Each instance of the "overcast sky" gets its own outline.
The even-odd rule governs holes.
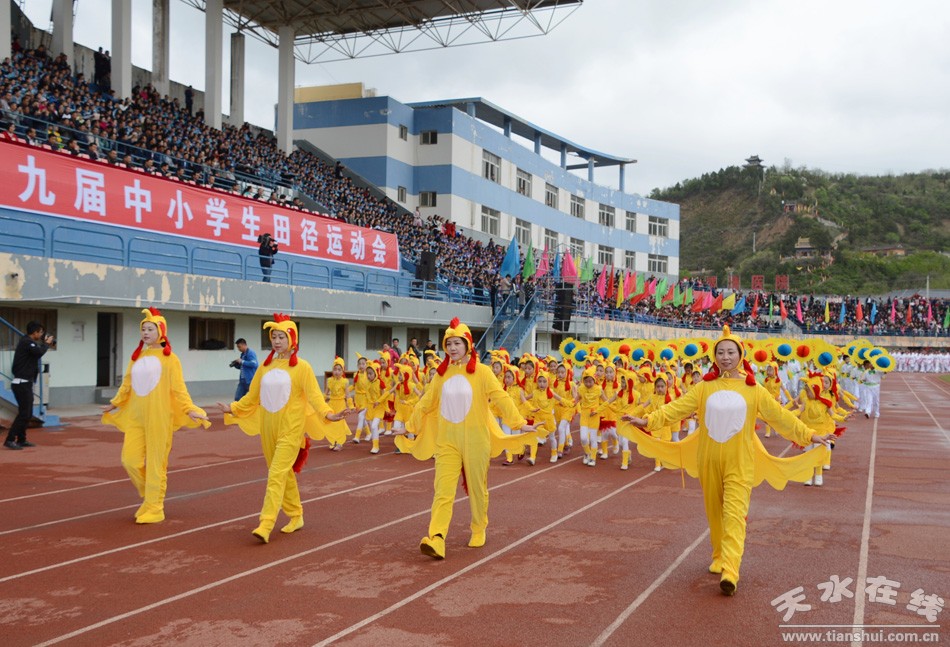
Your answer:
[[[639,160],[627,173],[627,190],[643,194],[759,155],[769,165],[790,164],[834,172],[881,174],[950,168],[950,3],[945,0],[796,0],[715,0],[588,0],[550,34],[536,38],[313,65],[296,64],[297,86],[359,81],[402,102],[480,96],[513,113],[574,142],[605,153]],[[203,13],[172,0],[171,77],[203,90]],[[246,119],[273,128],[273,105],[276,100],[276,50],[248,38]],[[110,48],[110,0],[82,0],[76,4],[75,39],[83,45]],[[133,64],[151,68],[151,0],[133,0]],[[51,0],[27,0],[26,11],[37,26],[49,26]],[[596,181],[615,186],[616,170],[602,170]],[[225,79],[228,83],[229,35],[225,30]],[[230,104],[224,91],[224,112]]]

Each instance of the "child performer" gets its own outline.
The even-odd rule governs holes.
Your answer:
[[[359,444],[361,439],[362,434],[365,428],[367,441],[371,438],[371,431],[367,422],[367,381],[366,374],[368,359],[357,353],[358,362],[353,384],[353,403],[358,412],[357,422],[353,440],[354,443]]]
[[[167,338],[167,323],[160,311],[154,307],[141,311],[146,316],[140,323],[141,342],[133,353],[116,396],[103,409],[102,423],[114,426],[124,433],[121,461],[143,502],[134,515],[137,524],[157,523],[164,520],[164,501],[167,483],[167,466],[174,432],[181,427],[210,426],[206,413],[193,403],[185,385],[180,362]]]
[[[562,398],[550,388],[549,377],[546,370],[539,370],[537,377],[537,386],[531,398],[526,404],[530,414],[527,421],[538,429],[538,441],[530,444],[530,454],[528,461],[530,465],[535,465],[538,447],[550,439],[551,457],[550,462],[556,462],[558,457],[557,448],[557,426],[555,420],[555,407]]]
[[[582,373],[582,383],[577,390],[577,403],[580,413],[580,435],[582,447],[585,453],[584,464],[590,466],[595,466],[597,457],[598,441],[597,437],[603,401],[603,389],[596,381],[596,368],[589,367]]]
[[[605,460],[608,456],[608,446],[612,444],[615,455],[620,450],[617,432],[617,422],[621,414],[621,408],[622,402],[619,398],[621,387],[620,379],[614,365],[610,364],[604,368],[604,378],[600,383],[602,387],[605,403],[598,430],[599,436],[600,458]]]
[[[792,398],[788,391],[783,385],[778,373],[778,367],[773,363],[769,363],[766,367],[766,374],[763,379],[762,384],[775,400],[781,404],[783,392],[786,398],[786,402],[791,401]],[[770,437],[773,431],[770,425],[766,425],[765,438]]]
[[[557,452],[556,457],[552,457],[552,462],[562,457],[565,451],[569,451],[572,445],[571,434],[571,423],[577,411],[575,402],[577,398],[576,386],[570,376],[571,370],[565,362],[557,365],[556,376],[551,385],[551,391],[559,396],[555,405],[555,417],[557,421]]]
[[[272,350],[255,375],[248,392],[240,401],[219,405],[225,414],[225,424],[236,424],[249,436],[259,435],[264,456],[268,466],[268,479],[258,527],[251,532],[263,543],[268,543],[280,509],[291,519],[280,531],[290,533],[303,528],[303,511],[294,470],[302,467],[310,444],[308,437],[339,443],[345,442],[345,432],[327,422],[343,421],[345,413],[334,413],[326,403],[310,364],[297,356],[299,341],[297,326],[287,315],[275,314],[274,321],[264,323],[264,329],[270,331]]]
[[[345,362],[341,357],[335,357],[332,368],[331,375],[326,381],[326,398],[331,410],[335,413],[341,413],[354,408],[353,400],[350,391],[349,382],[345,375]],[[333,424],[338,428],[337,436],[342,431],[344,438],[351,433],[344,420]],[[330,449],[334,451],[342,451],[345,440],[338,443],[330,443]]]
[[[370,432],[370,438],[372,442],[371,454],[378,454],[380,429],[385,413],[388,407],[388,396],[389,392],[384,381],[379,377],[381,370],[379,362],[373,361],[367,365],[365,386],[366,390],[367,410],[366,417]]]
[[[834,448],[834,436],[835,432],[843,433],[844,427],[838,432],[835,421],[840,419],[834,411],[835,404],[830,395],[831,381],[829,377],[818,374],[809,376],[803,383],[803,387],[800,396],[800,409],[798,413],[799,418],[813,431],[818,434],[830,435],[831,447]],[[823,467],[826,463],[830,470],[830,453],[826,462],[815,466],[813,476],[804,482],[804,486],[823,486]],[[817,446],[813,444],[805,448],[811,449]]]
[[[445,542],[450,524],[459,478],[464,475],[471,507],[471,537],[468,546],[479,547],[486,543],[488,495],[487,477],[490,458],[505,448],[519,450],[525,443],[536,442],[533,428],[527,424],[488,367],[478,362],[471,331],[455,317],[446,329],[442,345],[447,357],[439,367],[437,377],[415,408],[407,426],[407,430],[416,434],[415,440],[409,440],[404,436],[397,436],[395,441],[398,448],[420,460],[427,460],[435,456],[434,496],[428,533],[419,544],[421,552],[437,559],[445,558]],[[525,433],[514,436],[503,435],[490,411],[490,404],[495,404],[509,427],[522,429]]]

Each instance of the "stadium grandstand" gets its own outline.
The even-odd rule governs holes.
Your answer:
[[[219,100],[170,82],[166,70],[133,70],[119,45],[112,60],[64,39],[68,26],[49,34],[31,26],[10,2],[13,13],[10,55],[0,66],[0,187],[3,346],[0,373],[7,375],[17,334],[31,320],[40,321],[61,340],[49,358],[40,407],[105,401],[113,394],[138,335],[139,310],[152,304],[162,308],[194,396],[230,393],[236,377],[228,365],[240,336],[259,349],[267,346],[260,327],[275,311],[292,313],[306,332],[304,354],[319,371],[339,355],[350,365],[394,339],[437,342],[446,322],[458,315],[471,325],[484,350],[500,346],[545,354],[557,348],[564,334],[582,338],[663,338],[729,323],[754,335],[818,333],[832,340],[859,333],[893,347],[948,346],[948,300],[919,294],[869,298],[795,296],[776,291],[737,292],[679,278],[679,207],[623,192],[623,170],[633,159],[604,154],[573,143],[481,98],[411,104],[369,95],[361,87],[299,90],[294,111],[293,78],[282,81],[277,133],[244,124],[240,111],[223,121]],[[618,166],[620,191],[594,185],[593,167]],[[266,233],[279,245],[271,267],[261,263],[260,247]],[[267,21],[258,28],[280,37],[285,28]],[[460,151],[478,162],[469,168],[453,162]],[[424,149],[429,163],[416,167],[406,162]],[[63,25],[62,1],[53,25]],[[284,38],[275,45],[293,53]],[[570,165],[568,154],[584,161]]]

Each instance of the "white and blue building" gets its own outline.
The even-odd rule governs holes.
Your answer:
[[[385,192],[388,197],[409,210],[419,207],[424,216],[436,213],[470,232],[480,232],[502,243],[515,237],[523,247],[530,244],[539,250],[569,249],[576,257],[593,257],[594,263],[678,278],[679,270],[680,206],[625,192],[625,169],[636,160],[607,155],[574,143],[480,98],[404,104],[389,96],[366,96],[360,84],[349,84],[343,92],[312,92],[319,100],[307,100],[307,89],[298,90],[293,123],[294,139],[306,139]],[[619,171],[619,189],[594,183],[594,169],[614,165]]]

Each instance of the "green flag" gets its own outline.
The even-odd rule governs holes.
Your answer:
[[[533,246],[529,245],[524,264],[522,274],[522,278],[527,279],[533,277],[536,272],[536,266],[534,257]]]
[[[594,271],[593,262],[592,258],[586,258],[583,263],[580,277],[581,282],[592,281],[594,277]]]
[[[655,294],[655,307],[660,308],[662,304],[667,291],[667,279],[663,278],[657,286]]]
[[[693,290],[691,286],[688,286],[684,292],[683,301],[683,305],[689,305],[693,303]]]
[[[636,284],[634,292],[635,295],[643,294],[645,289],[643,275],[638,272],[636,279]]]
[[[950,307],[948,307],[943,321],[943,326],[945,329],[950,328]]]
[[[680,290],[677,284],[674,288],[673,305],[677,307],[681,306],[683,303],[683,294]]]

